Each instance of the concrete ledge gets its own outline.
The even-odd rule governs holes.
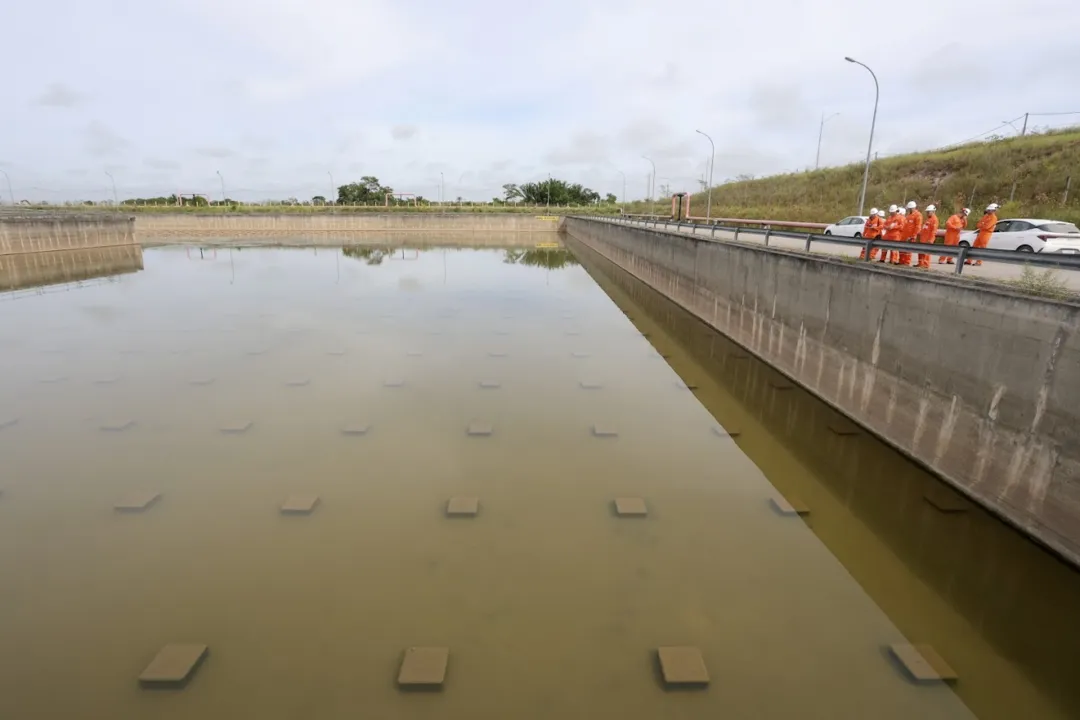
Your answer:
[[[0,214],[0,256],[18,254],[103,248],[135,244],[134,217],[117,214],[72,214],[63,212],[7,213]]]
[[[1080,306],[967,284],[951,278],[918,275],[781,250],[723,242],[572,217],[565,224],[567,234],[618,265],[719,330],[845,414],[1074,563],[1080,563],[1080,424],[1075,399],[1080,397]]]

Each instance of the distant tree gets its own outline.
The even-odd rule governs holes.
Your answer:
[[[579,184],[570,184],[565,181],[553,178],[542,182],[534,183],[526,183],[516,187],[521,194],[521,198],[526,202],[532,204],[577,205],[586,205],[595,203],[600,200],[600,194]]]
[[[615,194],[608,193],[605,198],[605,203],[610,204],[617,204],[617,198]]]
[[[509,183],[502,186],[504,194],[503,200],[507,202],[512,202],[521,198],[523,195],[517,184]]]
[[[312,198],[311,203],[314,205],[326,205],[326,198],[321,195],[317,195]]]
[[[363,176],[360,181],[345,185],[339,186],[337,204],[355,205],[378,202],[384,202],[386,195],[394,191],[391,187],[381,185],[375,176]]]

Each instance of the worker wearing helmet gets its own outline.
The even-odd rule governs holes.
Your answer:
[[[959,212],[955,213],[946,220],[946,230],[944,244],[948,246],[955,246],[958,244],[961,231],[965,229],[967,225],[967,219],[970,214],[970,209],[964,208]],[[954,260],[950,257],[941,256],[938,261],[939,263],[954,264]]]
[[[978,233],[974,243],[974,248],[986,248],[998,221],[996,210],[1000,207],[995,203],[991,203],[986,209],[983,216],[978,222],[976,226]],[[975,260],[974,265],[982,265],[982,260]]]
[[[882,219],[879,215],[880,211],[876,208],[871,208],[869,216],[864,224],[863,232],[862,234],[864,239],[871,240],[879,237],[884,223]],[[875,247],[871,249],[870,256],[872,262],[876,257],[879,249]],[[859,256],[860,259],[865,259],[866,251],[864,247]]]
[[[923,225],[923,219],[922,215],[917,208],[917,204],[913,201],[909,201],[906,206],[907,212],[902,232],[902,241],[913,243],[917,241],[917,237]],[[912,258],[910,252],[900,252],[899,264],[903,266],[910,266]]]
[[[939,225],[939,220],[936,214],[936,206],[931,204],[926,207],[926,215],[925,220],[918,234],[918,242],[925,244],[933,244],[936,239],[936,235]],[[918,255],[918,269],[930,270],[930,254],[920,252]]]
[[[899,241],[902,235],[903,221],[903,217],[896,205],[891,205],[889,209],[889,214],[883,225],[884,232],[883,239],[889,241]],[[894,264],[898,263],[898,252],[894,250],[890,252],[883,249],[882,251],[881,262],[891,262]]]

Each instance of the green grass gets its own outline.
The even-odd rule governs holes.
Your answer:
[[[962,207],[971,207],[976,218],[990,201],[1003,205],[998,217],[1031,216],[1080,222],[1080,127],[1060,131],[965,145],[951,149],[885,158],[872,163],[864,211],[914,199],[922,206],[934,202],[943,218]],[[858,164],[729,183],[712,188],[712,216],[830,222],[856,212],[864,165]],[[705,216],[706,196],[703,192],[693,195],[691,207],[692,215]],[[1068,176],[1074,175],[1067,204],[1062,202]],[[632,212],[651,212],[650,206],[643,202],[633,204]],[[669,200],[656,203],[661,213],[668,212]],[[1015,181],[1015,201],[1008,202]]]
[[[1015,289],[1028,294],[1055,299],[1076,299],[1076,294],[1068,288],[1066,281],[1062,279],[1053,271],[1048,269],[1040,272],[1028,266],[1024,266],[1022,270],[1022,276],[1017,279],[1007,280],[1003,283]]]

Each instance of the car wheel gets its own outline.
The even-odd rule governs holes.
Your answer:
[[[1031,247],[1027,245],[1023,245],[1017,248],[1018,253],[1019,252],[1023,252],[1030,253],[1034,252],[1032,247]]]
[[[833,234],[831,230],[826,230],[823,234],[828,236]]]
[[[960,241],[958,244],[960,247],[969,248],[972,246],[966,241]]]
[[[855,238],[861,238],[862,236],[860,232],[856,232],[854,235]]]

